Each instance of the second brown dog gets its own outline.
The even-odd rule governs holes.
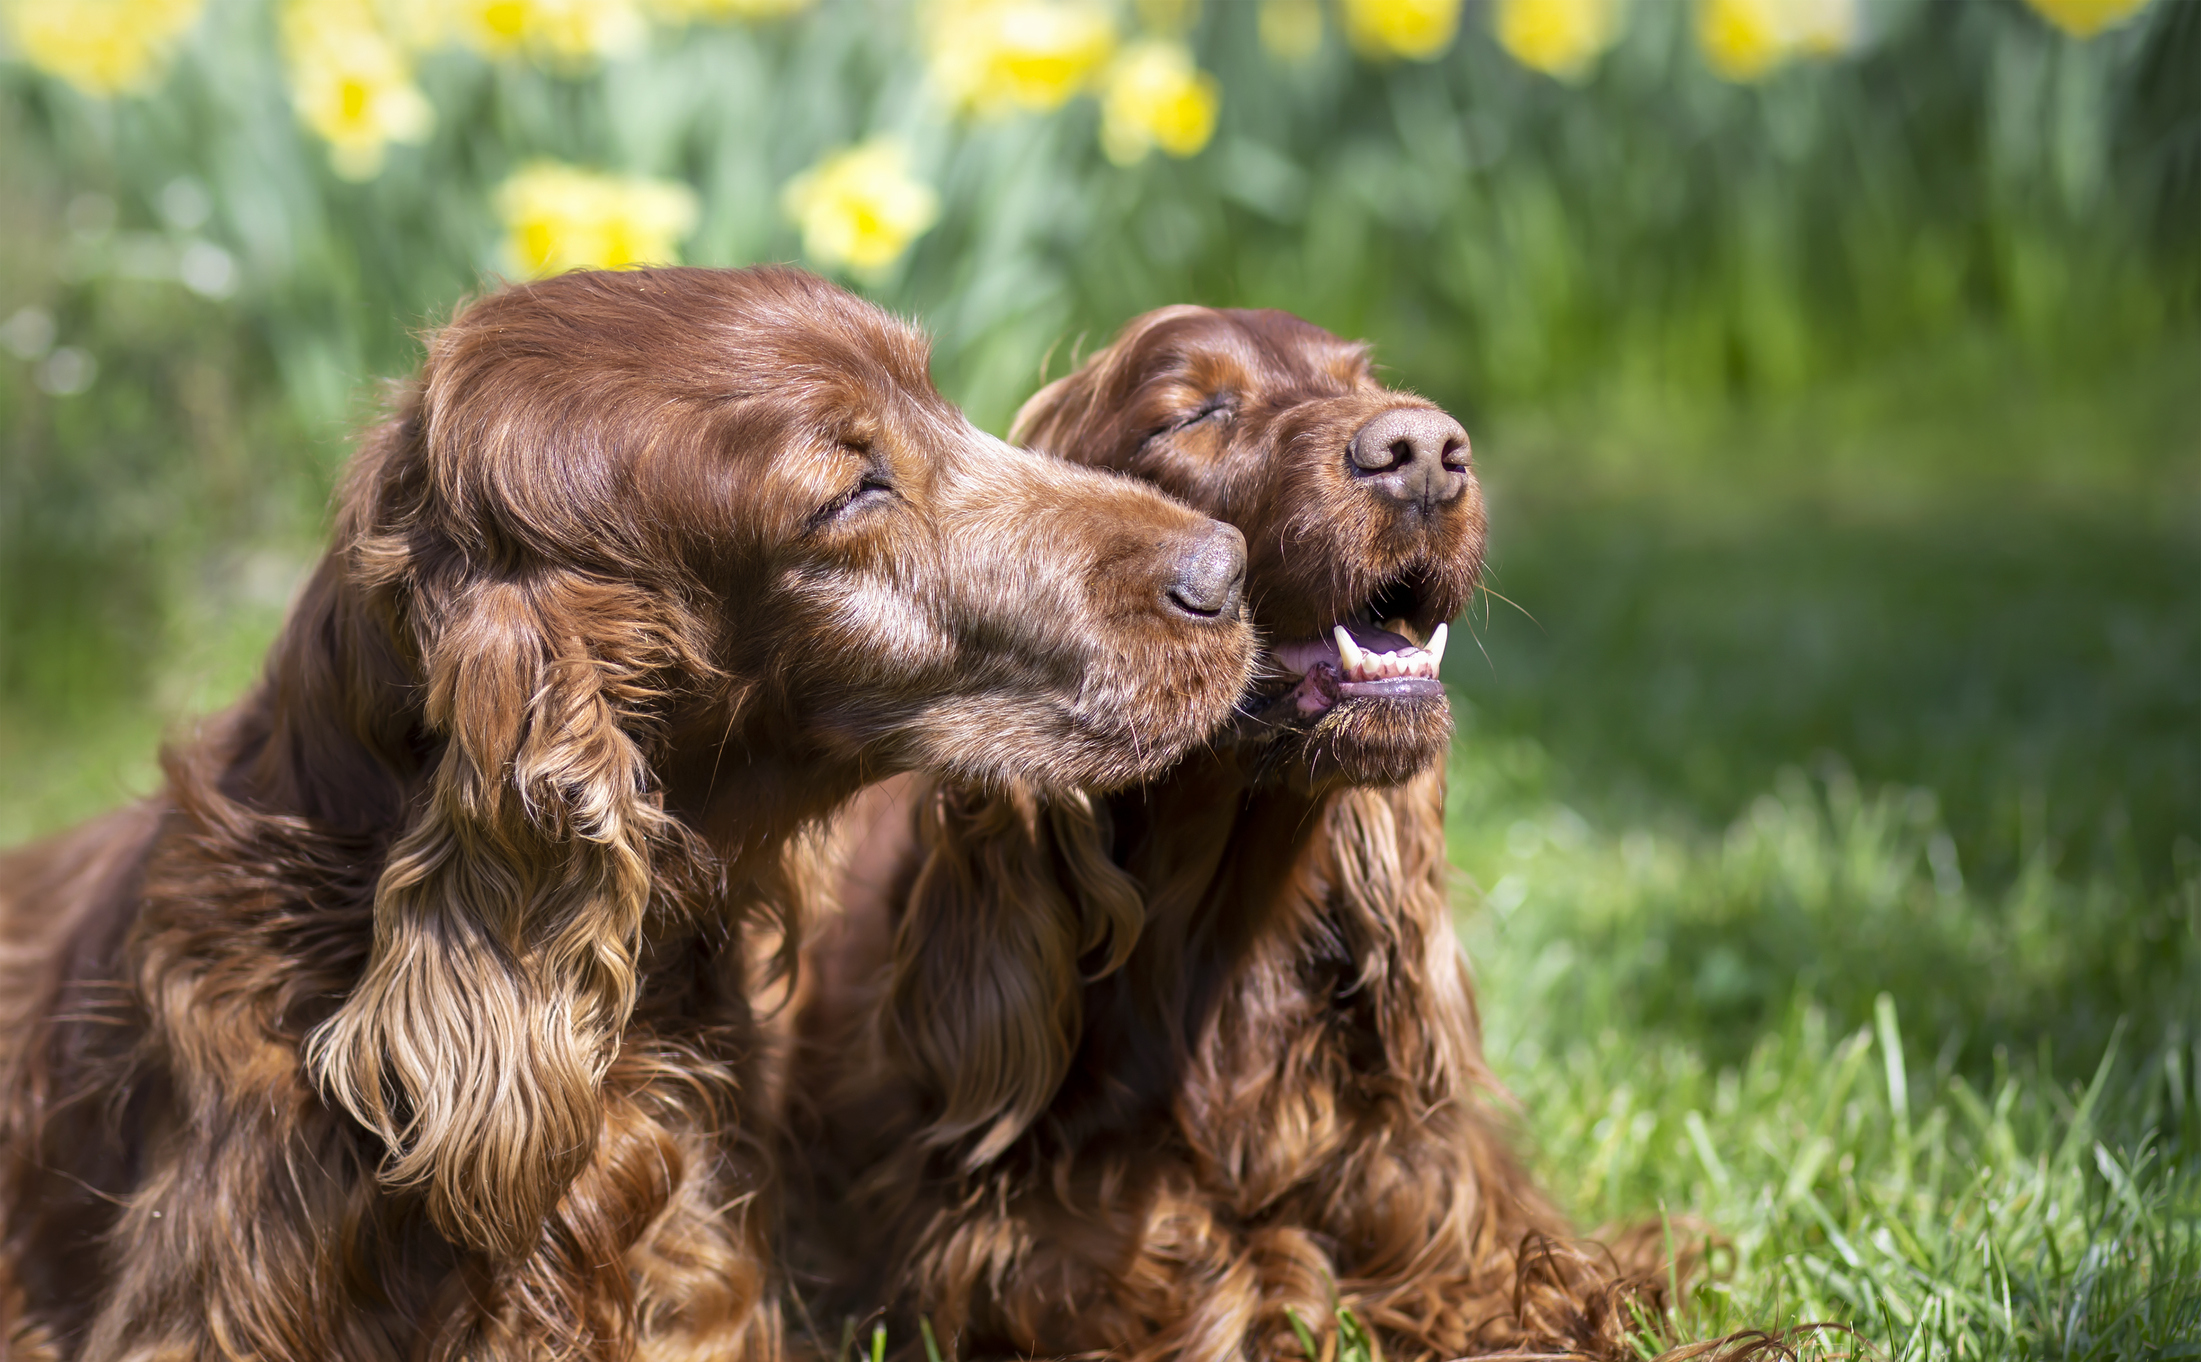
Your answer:
[[[1501,1138],[1469,977],[1445,895],[1442,762],[1453,728],[1438,670],[1445,627],[1478,582],[1484,512],[1462,427],[1427,402],[1377,383],[1363,349],[1282,313],[1173,308],[1141,317],[1079,370],[1038,394],[1017,417],[1015,438],[1071,460],[1141,476],[1245,532],[1249,601],[1270,649],[1233,732],[1156,779],[1109,798],[1048,798],[911,784],[879,796],[854,830],[847,917],[822,945],[793,1091],[825,1095],[799,1130],[815,1179],[798,1249],[823,1281],[828,1317],[886,1309],[898,1341],[913,1345],[919,1316],[962,1358],[1100,1353],[1129,1358],[1300,1358],[1296,1319],[1321,1332],[1343,1304],[1395,1359],[1518,1350],[1630,1357],[1631,1307],[1661,1310],[1660,1283],[1581,1250]]]

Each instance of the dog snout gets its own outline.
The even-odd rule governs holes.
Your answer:
[[[1378,495],[1429,514],[1459,498],[1469,484],[1470,443],[1462,425],[1444,412],[1427,408],[1394,408],[1373,418],[1354,435],[1348,446],[1349,469],[1360,484]]]
[[[1212,521],[1205,533],[1186,548],[1164,593],[1167,604],[1184,613],[1205,619],[1230,619],[1236,617],[1242,600],[1246,561],[1246,542],[1240,530],[1228,524]]]

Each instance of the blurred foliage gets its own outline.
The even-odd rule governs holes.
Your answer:
[[[1534,397],[1590,381],[1737,392],[1792,391],[1868,359],[1983,325],[2008,332],[2046,364],[2104,363],[2192,320],[2200,267],[2190,222],[2201,171],[2201,15],[2163,3],[2082,43],[2015,2],[1736,0],[1625,6],[1614,0],[1346,0],[1335,10],[1283,0],[1217,5],[1013,0],[656,6],[581,0],[440,7],[400,0],[217,0],[176,40],[177,0],[9,0],[23,51],[29,15],[143,10],[148,38],[178,44],[161,82],[111,99],[19,63],[0,75],[20,135],[9,177],[105,197],[123,234],[163,227],[172,190],[208,207],[183,235],[233,262],[218,286],[308,422],[338,421],[361,377],[406,368],[413,331],[498,272],[589,258],[589,252],[506,251],[507,179],[537,161],[579,166],[619,185],[669,179],[692,187],[701,217],[658,213],[652,253],[715,264],[832,253],[783,210],[784,187],[842,147],[884,136],[906,149],[916,183],[938,196],[937,224],[889,269],[867,255],[865,284],[940,332],[942,381],[991,424],[1003,420],[1050,344],[1170,297],[1288,306],[1340,331],[1376,336],[1403,374],[1454,404]],[[2119,7],[2042,3],[2076,31]],[[790,9],[785,18],[724,22],[735,13]]]
[[[2004,884],[2040,857],[2161,887],[2178,837],[2201,835],[2201,621],[2201,528],[2194,523],[2201,418],[2189,418],[2172,462],[2132,469],[2125,490],[2025,494],[1982,477],[1909,506],[1882,476],[1860,502],[1828,493],[1704,488],[1701,474],[1672,476],[1667,485],[1553,486],[1554,476],[1502,482],[1491,583],[1535,616],[1495,604],[1481,633],[1493,662],[1459,674],[1497,731],[1538,733],[1562,770],[1600,773],[1605,784],[1563,792],[1621,816],[1656,819],[1658,798],[1679,798],[1693,820],[1722,820],[1768,786],[1779,766],[1834,754],[1869,784],[1895,782],[1938,791],[1966,873]],[[2091,441],[2063,443],[2041,403],[2014,401],[2008,420],[2038,423],[2028,438],[1976,418],[1983,446],[2005,463],[2112,462],[2099,419]],[[1809,462],[1830,442],[1755,424],[1747,437],[1763,458]]]

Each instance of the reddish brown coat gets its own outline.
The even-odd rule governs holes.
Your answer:
[[[166,787],[154,799],[0,863],[0,1210],[5,1214],[0,1310],[18,1355],[111,1358],[771,1357],[779,1351],[767,1073],[752,1001],[758,943],[794,920],[820,874],[806,827],[867,780],[896,768],[1073,790],[1151,775],[1225,716],[1246,675],[1250,637],[1240,619],[1190,617],[1166,597],[1183,561],[1227,532],[1146,487],[1019,451],[977,433],[930,386],[923,338],[864,302],[794,270],[583,273],[491,294],[431,337],[423,369],[364,440],[339,501],[334,538],[247,700],[168,754]]]
[[[1663,1281],[1577,1240],[1507,1148],[1503,1096],[1484,1063],[1471,978],[1453,931],[1445,870],[1442,760],[1452,733],[1443,698],[1348,702],[1311,717],[1277,700],[1289,676],[1257,679],[1234,731],[1138,788],[1069,799],[907,783],[869,795],[848,819],[847,915],[816,940],[817,980],[791,1093],[823,1096],[793,1126],[811,1161],[797,1244],[828,1317],[883,1308],[912,1347],[919,1314],[964,1358],[1096,1354],[1135,1359],[1300,1359],[1289,1312],[1323,1332],[1340,1302],[1358,1314],[1397,1362],[1512,1349],[1632,1359],[1630,1303],[1661,1309]],[[1360,348],[1287,315],[1172,308],[1134,320],[1111,346],[1034,398],[1017,419],[1017,437],[1072,461],[1135,474],[1242,528],[1249,544],[1249,600],[1271,649],[1319,641],[1335,622],[1396,615],[1422,637],[1464,605],[1480,570],[1485,525],[1463,444],[1444,443],[1449,499],[1431,510],[1370,494],[1347,451],[1376,417],[1430,404],[1377,383]]]

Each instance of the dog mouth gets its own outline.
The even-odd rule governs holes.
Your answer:
[[[1267,708],[1310,721],[1347,702],[1380,703],[1427,700],[1445,695],[1439,674],[1448,634],[1447,623],[1423,624],[1417,617],[1425,613],[1420,593],[1411,580],[1401,580],[1381,588],[1321,637],[1279,645],[1270,653],[1271,673],[1286,682],[1288,688]]]

